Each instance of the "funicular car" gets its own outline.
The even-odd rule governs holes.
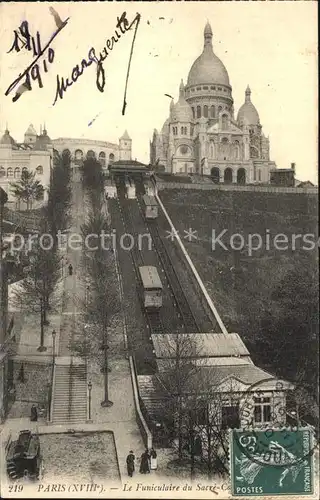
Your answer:
[[[145,194],[143,197],[144,210],[145,218],[149,220],[157,219],[158,215],[158,204],[154,196],[150,196]]]
[[[148,311],[161,309],[162,305],[162,291],[163,287],[156,267],[152,266],[140,266],[139,270],[141,281],[141,292],[144,308]]]

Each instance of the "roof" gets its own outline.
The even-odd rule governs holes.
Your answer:
[[[289,168],[274,168],[276,169],[271,169],[270,172],[275,173],[295,173],[295,169]]]
[[[131,140],[131,139],[126,129],[124,133],[120,138],[122,140]]]
[[[148,289],[155,288],[162,288],[162,284],[156,267],[152,266],[140,266],[139,269],[140,274],[143,284],[144,288]]]
[[[111,168],[115,167],[122,168],[120,167],[127,168],[128,166],[131,167],[143,167],[148,168],[148,166],[136,160],[119,160],[114,162],[113,161]]]
[[[229,86],[230,85],[228,73],[222,61],[214,54],[212,46],[212,31],[210,26],[207,22],[204,32],[204,48],[202,54],[196,59],[191,68],[188,77],[188,85],[207,84],[220,84]]]
[[[0,140],[0,144],[7,145],[14,145],[16,144],[14,139],[11,136],[8,129],[6,129],[5,132]]]
[[[33,125],[34,124],[30,124],[28,128],[25,133],[25,135],[37,135],[37,133]]]
[[[237,333],[224,334],[208,333],[192,333],[190,334],[162,334],[152,335],[152,339],[156,356],[158,358],[173,358],[176,354],[177,338],[181,340],[180,349],[182,345],[181,354],[182,357],[218,357],[241,356],[250,356],[250,353]]]
[[[154,196],[150,196],[145,194],[144,196],[143,194],[143,198],[145,205],[152,206],[158,206],[158,204]]]

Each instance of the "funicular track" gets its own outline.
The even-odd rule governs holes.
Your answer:
[[[201,331],[180,283],[179,278],[176,272],[174,263],[167,249],[159,232],[159,229],[156,221],[146,221],[150,234],[160,262],[164,270],[170,287],[178,308],[184,327],[185,333],[196,333]],[[137,189],[137,198],[140,209],[142,212],[143,202],[142,198],[144,191],[143,183],[141,182]]]
[[[131,234],[134,238],[135,243],[130,251],[135,272],[137,281],[141,286],[141,280],[139,271],[139,267],[143,266],[145,265],[143,257],[141,252],[137,246],[137,241],[134,226],[130,209],[128,205],[128,201],[125,197],[123,191],[119,187],[118,192],[119,206],[122,211],[125,230],[128,234]],[[160,312],[157,311],[151,312],[144,310],[145,314],[147,318],[150,334],[163,334],[165,331],[165,329],[160,316]]]

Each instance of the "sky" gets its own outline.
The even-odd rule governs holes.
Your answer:
[[[149,143],[155,128],[160,129],[169,113],[170,98],[164,94],[178,98],[180,80],[186,82],[190,68],[203,49],[203,29],[208,20],[212,26],[214,51],[227,68],[233,93],[235,115],[244,101],[245,88],[249,84],[252,92],[251,98],[259,113],[263,131],[270,139],[270,158],[276,162],[279,168],[289,168],[291,162],[296,162],[296,178],[317,182],[317,138],[318,134],[317,67],[317,2],[236,2],[209,1],[205,2],[119,2],[0,3],[0,130],[4,131],[7,122],[11,135],[18,141],[22,141],[24,133],[31,122],[39,132],[44,121],[50,138],[66,137],[102,140],[116,143],[126,128],[132,140],[133,158],[149,163]],[[18,29],[22,21],[28,21],[31,36],[39,33],[43,48],[57,28],[48,7],[54,7],[63,21],[69,17],[69,21],[49,45],[54,51],[53,61],[48,63],[48,51],[39,60],[43,88],[39,88],[37,81],[32,82],[32,91],[24,93],[16,102],[11,102],[14,94],[4,95],[8,87],[29,65],[33,59],[33,53],[26,50],[8,52],[14,42],[14,30]],[[127,91],[127,105],[124,117],[122,111],[127,70],[134,29],[123,34],[103,63],[106,79],[104,93],[97,89],[95,63],[86,68],[78,79],[53,106],[57,84],[57,76],[71,79],[72,68],[88,56],[89,48],[94,47],[97,54],[105,47],[106,40],[115,34],[117,19],[124,12],[131,23],[138,12],[141,16],[134,45]],[[47,60],[47,73],[43,68],[43,59]]]

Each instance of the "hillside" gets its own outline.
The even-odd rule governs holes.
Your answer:
[[[301,237],[297,237],[296,242],[292,241],[292,235],[313,233],[316,239],[317,227],[317,195],[242,192],[236,191],[205,191],[168,189],[160,191],[160,197],[181,237],[185,235],[184,230],[191,228],[197,231],[197,239],[191,242],[184,238],[183,241],[221,316],[229,331],[237,331],[250,348],[256,361],[279,371],[279,356],[274,354],[274,349],[277,343],[272,332],[281,324],[282,332],[278,332],[281,338],[286,338],[283,330],[287,330],[284,319],[287,315],[293,318],[304,318],[304,338],[307,334],[314,340],[317,313],[310,312],[311,303],[317,304],[317,249],[307,250],[311,245],[303,244]],[[262,237],[262,248],[256,251],[248,247],[249,235],[258,234]],[[281,250],[274,247],[274,237],[282,233],[287,236],[287,249]],[[226,248],[223,248],[217,241],[214,249],[212,243],[213,229],[216,237],[225,230],[224,235],[220,238]],[[286,375],[294,378],[294,373],[288,367],[284,370]],[[230,239],[233,233],[241,234],[234,239],[232,250]],[[241,243],[241,235],[246,245],[240,250],[235,250]],[[298,339],[292,339],[293,346],[299,350]],[[271,343],[270,350],[265,345],[267,337]],[[253,236],[253,246],[258,242],[257,236]],[[278,246],[283,248],[284,244],[278,242]],[[267,243],[267,234],[269,239],[269,247]],[[279,289],[282,294],[279,300]],[[279,236],[279,241],[284,237]]]

